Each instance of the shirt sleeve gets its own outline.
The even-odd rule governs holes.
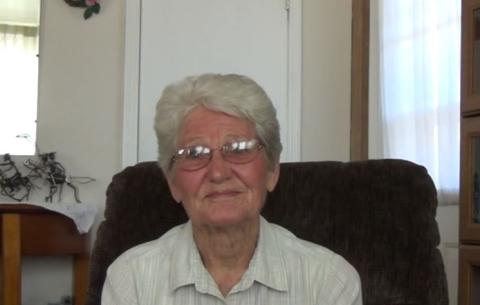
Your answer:
[[[126,261],[116,261],[108,269],[102,292],[101,301],[101,305],[138,305],[139,303],[135,287],[135,283],[132,268],[128,265]]]

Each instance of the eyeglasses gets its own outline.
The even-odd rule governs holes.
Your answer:
[[[172,167],[174,163],[181,169],[191,171],[199,170],[207,165],[212,158],[214,150],[220,151],[224,160],[233,164],[244,164],[253,161],[257,155],[257,153],[265,146],[256,139],[251,139],[249,140],[236,140],[226,143],[218,148],[212,148],[201,145],[195,145],[179,149],[172,157],[170,167]]]

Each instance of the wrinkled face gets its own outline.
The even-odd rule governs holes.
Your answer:
[[[194,225],[225,226],[238,224],[245,222],[258,220],[261,209],[265,200],[267,191],[272,191],[278,179],[279,169],[278,164],[270,171],[264,149],[260,149],[252,161],[242,164],[233,164],[225,161],[220,151],[215,150],[210,161],[205,167],[192,171],[184,170],[174,163],[169,174],[169,183],[172,194],[176,201],[182,203],[189,217]],[[196,145],[201,145],[213,148],[218,148],[230,141],[240,139],[254,139],[256,136],[249,122],[223,113],[209,110],[203,107],[198,107],[187,116],[177,138],[177,148],[181,148]]]

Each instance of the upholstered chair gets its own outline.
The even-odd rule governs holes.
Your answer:
[[[435,187],[425,168],[405,160],[370,160],[354,162],[302,162],[281,164],[281,173],[277,187],[268,197],[262,213],[266,219],[285,227],[301,238],[325,246],[342,255],[358,270],[362,281],[362,292],[365,305],[448,305],[446,279],[442,259],[438,249],[439,233],[435,217],[437,202]],[[155,162],[145,162],[127,168],[115,176],[108,189],[104,221],[100,224],[91,258],[90,277],[87,305],[99,305],[107,268],[114,259],[130,247],[157,238],[173,226],[187,221],[186,214],[180,204],[175,203],[171,196],[163,174]]]

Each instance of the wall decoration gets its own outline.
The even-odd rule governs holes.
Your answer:
[[[75,7],[86,8],[83,15],[85,20],[86,19],[90,18],[93,14],[97,14],[99,13],[101,8],[99,2],[99,0],[64,0],[67,4],[73,7]]]

